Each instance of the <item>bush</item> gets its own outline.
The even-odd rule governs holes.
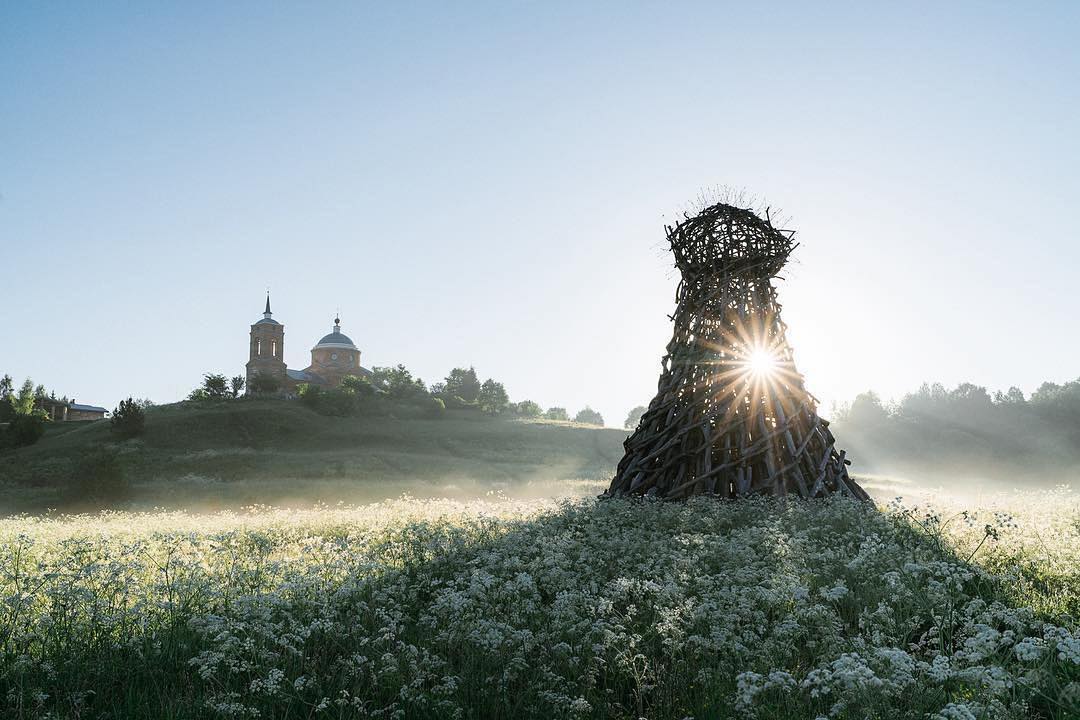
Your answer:
[[[141,435],[145,427],[145,413],[138,402],[130,397],[126,400],[122,401],[113,412],[110,422],[112,431],[117,435],[124,438],[129,438]]]
[[[444,415],[446,410],[445,402],[440,398],[434,397],[430,397],[425,400],[416,404],[420,405],[430,417],[440,417]]]
[[[37,442],[45,432],[45,420],[38,414],[32,413],[30,414],[18,414],[10,423],[6,433],[9,444],[15,447],[29,446]]]
[[[477,407],[475,403],[470,403],[459,396],[455,395],[444,395],[446,394],[440,396],[444,403],[445,407],[456,409],[462,409],[469,408],[476,409]]]
[[[255,374],[251,380],[248,387],[249,391],[256,395],[272,395],[278,393],[281,388],[281,382],[275,377],[263,374]]]
[[[323,415],[342,417],[354,414],[358,407],[357,395],[354,391],[347,389],[326,389],[306,383],[298,386],[298,393],[302,402],[316,412]]]
[[[77,464],[74,479],[70,489],[73,501],[80,504],[99,506],[128,499],[131,494],[131,487],[115,452],[107,450],[97,450],[84,455]]]

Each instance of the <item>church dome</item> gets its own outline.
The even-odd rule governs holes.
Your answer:
[[[317,344],[316,347],[329,346],[339,347],[343,345],[356,349],[356,347],[352,340],[347,335],[338,332],[325,335]]]
[[[324,348],[342,348],[354,350],[359,350],[351,339],[340,330],[340,319],[336,317],[334,327],[332,332],[324,336],[315,346],[313,350]]]

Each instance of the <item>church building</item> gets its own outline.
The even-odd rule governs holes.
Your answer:
[[[249,360],[246,366],[246,383],[250,393],[255,376],[271,377],[276,380],[284,394],[294,394],[298,385],[305,383],[327,387],[336,387],[346,375],[371,376],[370,371],[360,365],[360,351],[349,337],[340,331],[340,317],[335,317],[332,331],[319,340],[311,350],[311,364],[303,370],[288,369],[284,359],[284,325],[273,319],[268,294],[262,319],[251,325],[250,334]]]

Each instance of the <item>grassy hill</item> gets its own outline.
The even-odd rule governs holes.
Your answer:
[[[45,436],[34,446],[0,452],[0,513],[69,505],[81,458],[104,448],[115,451],[132,492],[129,505],[213,508],[255,503],[365,501],[397,496],[405,492],[419,496],[474,495],[496,488],[511,494],[543,493],[543,483],[606,478],[620,458],[625,432],[558,422],[495,419],[470,410],[450,410],[440,417],[390,416],[326,417],[294,401],[244,400],[205,405],[177,404],[150,408],[143,437],[117,442],[104,422],[51,424]]]

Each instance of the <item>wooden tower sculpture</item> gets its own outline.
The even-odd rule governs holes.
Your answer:
[[[676,293],[673,337],[667,346],[657,392],[633,434],[624,442],[625,454],[604,497],[639,495],[678,500],[699,493],[731,499],[755,494],[790,495],[811,498],[839,494],[869,501],[869,495],[848,476],[845,452],[838,452],[827,422],[817,416],[817,400],[805,389],[803,377],[796,371],[772,280],[781,272],[795,246],[793,232],[774,228],[766,209],[764,219],[752,211],[719,202],[665,230],[682,279]]]

